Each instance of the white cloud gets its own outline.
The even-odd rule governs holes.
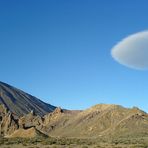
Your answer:
[[[122,64],[131,68],[139,69],[143,70],[148,69],[148,31],[142,31],[144,32],[139,32],[129,36],[124,39],[114,46],[111,51],[111,54],[114,59],[121,64]]]

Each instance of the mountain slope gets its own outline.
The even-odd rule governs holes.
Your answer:
[[[47,130],[51,129],[52,126],[52,130],[49,131],[49,135],[53,136],[80,137],[85,137],[83,138],[90,137],[94,137],[94,138],[106,136],[128,136],[126,135],[133,136],[137,135],[139,136],[143,135],[148,134],[148,114],[137,108],[130,108],[132,109],[122,107],[122,106],[117,105],[103,104],[99,104],[97,105],[92,107],[86,110],[79,112],[76,114],[70,114],[64,113],[56,114],[56,118],[52,117],[54,113],[50,113],[49,119],[54,118],[54,120],[48,120],[48,124],[46,124]]]
[[[13,113],[19,116],[21,116],[28,113],[33,110],[36,114],[42,116],[48,113],[48,112],[52,112],[55,108],[55,107],[49,104],[45,103],[37,98],[24,92],[23,91],[16,88],[5,83],[1,82],[0,83],[0,103],[5,105],[5,107]]]

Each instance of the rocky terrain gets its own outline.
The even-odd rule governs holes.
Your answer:
[[[18,138],[36,138],[41,139],[53,137],[57,144],[60,141],[56,138],[80,139],[79,143],[83,139],[88,139],[86,143],[88,143],[91,139],[91,144],[95,141],[108,141],[121,144],[120,143],[126,139],[130,139],[127,143],[131,140],[130,144],[134,141],[132,139],[143,138],[144,144],[148,141],[148,114],[136,107],[130,108],[125,108],[121,106],[117,105],[109,104],[99,104],[92,107],[88,109],[81,111],[76,111],[64,110],[59,107],[55,107],[51,105],[45,104],[41,101],[37,99],[37,103],[35,97],[28,98],[31,96],[25,93],[6,84],[0,83],[3,86],[0,86],[1,99],[0,110],[0,137],[9,139]],[[26,110],[22,110],[25,103],[30,104]],[[115,141],[115,139],[120,139],[120,142]],[[23,102],[22,107],[19,103]],[[136,143],[139,144],[141,141]],[[45,108],[41,106],[45,106]]]
[[[148,134],[148,115],[144,112],[137,108],[128,109],[121,106],[115,105],[100,104],[83,111],[79,111],[74,113],[72,112],[64,112],[61,108],[57,108],[52,112],[42,117],[31,112],[23,116],[18,118],[14,116],[11,112],[5,112],[6,108],[2,104],[1,108],[4,108],[1,114],[1,131],[2,135],[7,136],[11,134],[16,130],[20,129],[29,130],[31,127],[49,136],[59,137],[68,137],[89,138],[87,137],[95,138],[102,137],[107,135],[112,136],[118,135],[119,136],[134,136],[139,135]],[[16,137],[16,134],[13,135]]]

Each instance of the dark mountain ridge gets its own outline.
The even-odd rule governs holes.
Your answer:
[[[42,116],[48,113],[53,111],[56,107],[46,103],[37,98],[14,87],[5,83],[1,82],[0,83],[0,103],[5,105],[5,107],[13,113],[19,116],[25,115],[26,114],[33,110],[35,113],[36,114]]]

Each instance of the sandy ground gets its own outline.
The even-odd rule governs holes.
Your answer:
[[[141,146],[136,145],[138,146],[130,145],[90,145],[92,146],[86,145],[43,145],[39,144],[35,145],[28,145],[16,144],[18,145],[12,144],[14,145],[1,145],[0,148],[146,148]]]

